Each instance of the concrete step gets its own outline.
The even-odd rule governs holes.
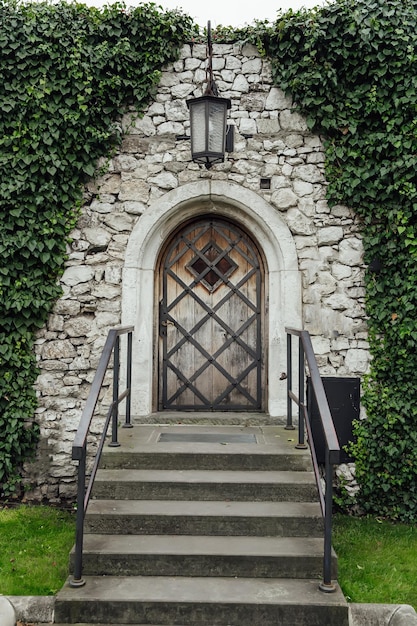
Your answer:
[[[201,576],[281,578],[317,578],[321,576],[323,556],[323,540],[318,538],[286,537],[197,536],[109,535],[90,535],[85,535],[83,564],[85,575],[162,576]],[[337,568],[336,557],[333,553],[333,578],[337,579]],[[73,568],[73,551],[71,557],[71,572]]]
[[[104,447],[101,463],[102,469],[115,469],[119,468],[130,469],[201,470],[283,471],[289,470],[298,471],[311,470],[311,459],[309,450],[295,450],[296,434],[280,426],[238,428],[234,426],[225,427],[183,426],[152,426],[136,425],[131,429],[119,429],[120,447]],[[177,435],[180,433],[184,435],[219,435],[219,442],[186,441],[162,441],[161,436],[169,434]],[[240,434],[254,435],[254,443],[226,443],[229,435],[235,436]]]
[[[164,577],[109,577],[86,577],[86,586],[74,589],[66,585],[57,595],[55,607],[55,622],[69,623],[138,624],[220,626],[348,626],[348,606],[339,588],[335,593],[327,594],[318,590],[318,580],[259,579]]]
[[[88,507],[85,522],[85,529],[87,533],[110,534],[150,534],[197,535],[301,536],[320,537],[323,531],[323,522],[319,503],[271,502],[201,501],[109,500],[91,500]]]
[[[317,500],[317,490],[313,472],[295,471],[251,471],[187,470],[128,470],[124,469],[114,470],[104,470],[100,469],[97,474],[94,486],[93,497],[100,498],[160,500],[221,500],[258,501],[268,500],[301,502]]]

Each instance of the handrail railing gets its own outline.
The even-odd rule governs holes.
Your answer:
[[[85,582],[82,577],[83,559],[83,542],[85,513],[87,508],[110,422],[112,420],[111,442],[107,445],[114,447],[119,446],[118,439],[118,432],[119,404],[126,398],[125,421],[122,427],[131,428],[131,378],[132,356],[132,340],[133,326],[110,329],[108,334],[80,421],[72,448],[72,459],[78,461],[77,512],[74,563],[74,572],[69,584],[74,587],[84,586]],[[98,447],[91,471],[88,486],[86,481],[87,440],[92,420],[112,354],[113,354],[113,398],[107,413]],[[119,395],[120,353],[120,336],[127,333],[126,368],[126,390]]]
[[[299,435],[297,447],[305,447],[304,433],[306,429],[312,457],[314,472],[318,489],[321,508],[324,519],[324,539],[323,580],[319,588],[326,592],[333,592],[336,588],[332,581],[331,572],[332,530],[333,476],[333,465],[338,464],[340,457],[340,446],[315,356],[308,331],[286,328],[287,338],[287,385],[288,403],[287,428],[292,428],[292,400],[298,405],[299,409],[298,429]],[[324,434],[325,452],[325,491],[324,496],[321,485],[321,479],[312,432],[310,418],[305,400],[305,362],[308,366],[312,390],[316,399],[320,420]],[[292,335],[299,337],[298,366],[298,397],[292,390]]]

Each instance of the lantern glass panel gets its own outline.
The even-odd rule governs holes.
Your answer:
[[[191,122],[192,153],[206,152],[206,104],[204,101],[200,102],[193,101],[192,104],[192,109],[190,106]]]
[[[225,122],[226,108],[224,102],[209,102],[209,122],[208,145],[209,152],[220,153],[224,152],[225,146]]]

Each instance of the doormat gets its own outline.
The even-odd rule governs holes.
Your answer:
[[[210,433],[161,433],[157,442],[204,443],[219,443],[224,444],[241,443],[250,444],[257,443],[256,436],[255,434],[232,434]]]

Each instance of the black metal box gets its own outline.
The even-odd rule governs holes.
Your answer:
[[[340,459],[340,463],[346,463],[353,460],[349,454],[343,449],[349,442],[353,441],[352,424],[353,420],[359,419],[360,405],[360,378],[322,377],[323,386],[327,397],[331,414],[333,419],[341,450]],[[325,463],[325,450],[324,437],[316,400],[313,391],[310,378],[307,378],[307,404],[318,463]]]

